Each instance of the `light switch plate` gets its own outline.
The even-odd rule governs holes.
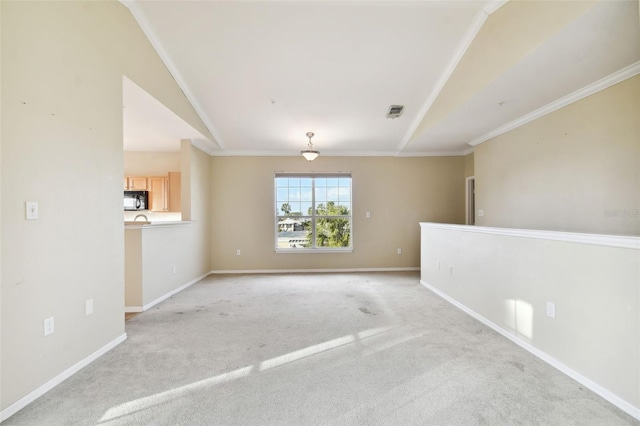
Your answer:
[[[38,203],[33,201],[27,201],[26,204],[26,219],[29,220],[37,220],[38,218]]]

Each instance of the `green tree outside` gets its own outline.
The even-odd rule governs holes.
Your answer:
[[[301,212],[292,212],[291,205],[288,203],[283,203],[281,207],[281,211],[283,212],[284,216],[301,216]]]
[[[289,203],[284,203],[281,207],[281,211],[283,212],[285,216],[290,215],[291,211],[291,207]]]
[[[316,245],[319,247],[350,247],[350,223],[348,219],[337,217],[322,217],[316,219]],[[336,205],[333,201],[329,201],[326,205],[322,204],[318,204],[316,208],[316,216],[336,216],[349,215],[349,209],[341,205]],[[307,237],[310,241],[312,237],[312,230],[307,227]],[[309,214],[311,215],[312,212],[310,207]]]

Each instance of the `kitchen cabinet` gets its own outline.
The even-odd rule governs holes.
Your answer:
[[[135,190],[139,191],[148,190],[148,186],[147,177],[124,177],[124,189],[129,191]]]
[[[148,210],[159,212],[181,212],[181,172],[169,172],[167,176],[124,177],[124,190],[144,190],[148,191]]]
[[[148,177],[149,193],[149,210],[154,211],[168,211],[168,178],[163,176],[158,177]]]

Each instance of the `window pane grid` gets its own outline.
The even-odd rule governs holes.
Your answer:
[[[276,175],[275,181],[276,215],[276,249],[350,249],[352,244],[351,227],[352,223],[351,206],[351,176],[342,174],[338,176],[324,175],[318,176]]]

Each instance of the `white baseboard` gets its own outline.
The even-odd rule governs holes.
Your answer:
[[[141,306],[125,306],[124,312],[127,313],[138,313],[143,312],[143,307]]]
[[[184,290],[199,281],[211,274],[211,272],[208,272],[177,288],[171,291],[149,303],[144,305],[141,311],[132,311],[135,312],[141,312],[145,311],[167,299],[176,294]],[[133,308],[138,308],[136,307],[130,307]]]
[[[474,318],[510,340],[521,347],[560,371],[583,385],[611,403],[640,421],[640,407],[635,406],[621,398],[584,376],[578,373],[554,358],[519,337],[514,333],[499,326],[431,285],[420,279],[421,284],[428,289]]]
[[[56,376],[47,382],[9,406],[0,412],[0,422],[4,421],[29,404],[80,370],[106,353],[127,339],[126,332],[109,343]]]
[[[414,271],[419,271],[421,267],[391,267],[389,268],[354,268],[332,269],[263,269],[241,270],[213,270],[208,274],[272,274],[295,273],[339,273],[362,272],[391,272]]]

